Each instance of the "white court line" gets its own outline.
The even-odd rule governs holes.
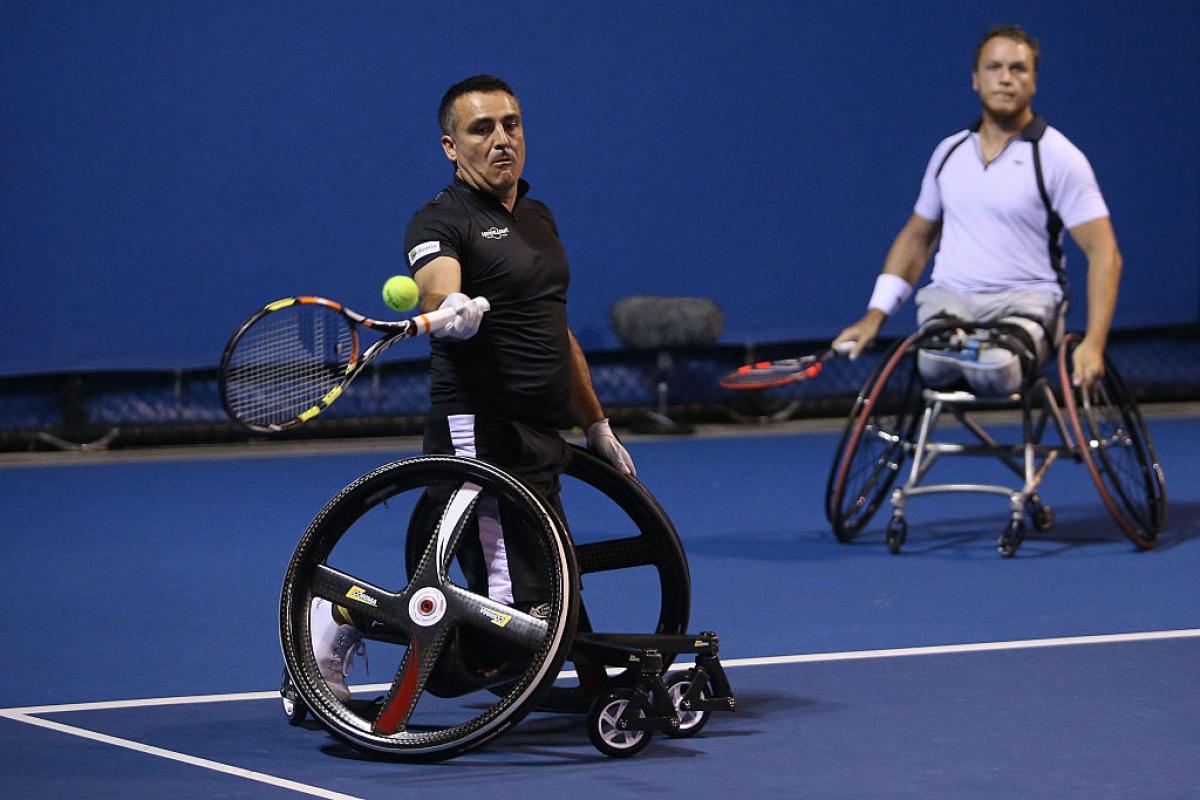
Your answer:
[[[1200,637],[1200,629],[1182,629],[1178,630],[1020,640],[875,650],[835,652],[786,656],[737,659],[721,662],[724,667],[757,666],[913,656],[1029,649],[1078,645],[1088,645]]]
[[[256,692],[21,707],[0,710],[1,717],[177,761],[319,797],[337,800],[358,800],[351,796],[224,764],[32,716],[39,714],[268,699],[279,698],[278,691]],[[1200,637],[1200,628],[1173,630],[928,646],[904,648],[833,652],[724,660],[721,665],[728,668],[965,653],[1192,638]],[[390,684],[356,685],[356,690],[379,691],[390,688]],[[575,672],[564,671],[561,677],[575,677]]]
[[[1200,628],[1173,630],[988,642],[855,651],[846,651],[722,660],[722,666],[728,668],[928,655],[1030,649],[1050,647],[1162,640],[1200,637]],[[253,692],[137,699],[21,707],[0,709],[0,716],[13,717],[27,715],[177,705],[275,699],[280,696],[277,690]],[[391,688],[390,683],[354,685],[356,691],[384,691]],[[559,674],[561,678],[577,677],[574,671],[566,670]],[[682,669],[687,667],[677,665],[671,669]]]
[[[312,796],[334,800],[362,800],[354,796],[304,784],[298,782],[197,757],[73,726],[5,710],[0,712],[1,717],[103,743],[117,746],[143,753],[286,789]]]

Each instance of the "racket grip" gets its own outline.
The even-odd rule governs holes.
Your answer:
[[[856,343],[856,341],[850,340],[851,341],[846,341],[833,345],[832,349],[839,355],[846,355],[851,351]]]
[[[442,330],[452,323],[460,312],[453,308],[440,308],[412,319],[418,326],[418,334],[430,334]],[[490,308],[490,302],[485,297],[476,297],[468,301],[486,313]]]

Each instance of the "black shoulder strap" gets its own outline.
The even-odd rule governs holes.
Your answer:
[[[1068,285],[1063,262],[1063,252],[1061,240],[1064,223],[1053,207],[1045,183],[1039,144],[1047,127],[1045,120],[1039,115],[1035,115],[1033,119],[1021,133],[1021,137],[1031,143],[1036,182],[1038,190],[1047,214],[1048,252],[1051,266],[1066,297]]]
[[[981,123],[981,119],[969,127],[967,134],[961,137],[952,144],[941,161],[935,174],[935,180],[939,177],[949,159],[956,149],[966,141],[970,137],[970,133],[976,132],[980,129]]]

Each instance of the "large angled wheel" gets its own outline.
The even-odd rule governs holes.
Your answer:
[[[349,485],[323,509],[302,537],[287,570],[280,605],[280,632],[285,664],[300,697],[328,730],[358,748],[401,760],[439,760],[459,755],[483,744],[511,726],[536,707],[557,677],[574,636],[578,612],[578,571],[570,538],[556,514],[522,483],[483,462],[448,456],[421,456],[383,466]],[[534,566],[544,586],[550,613],[542,620],[469,590],[455,560],[482,505],[495,504],[509,521],[521,525]],[[381,699],[339,701],[322,678],[313,655],[309,608],[316,596],[344,608],[367,639],[371,667],[393,675]],[[415,508],[427,492],[442,492],[448,499],[410,578],[405,569],[406,533]],[[490,661],[478,662],[457,676],[434,675],[441,656],[461,629],[480,633],[489,644]]]
[[[596,575],[594,580],[583,579],[579,630],[638,630],[648,633],[676,635],[686,632],[690,614],[691,583],[687,559],[672,521],[654,497],[640,482],[619,472],[602,459],[581,448],[572,447],[570,461],[563,474],[563,501],[574,526],[572,539],[581,576]],[[632,686],[637,675],[631,673],[602,680],[603,684],[577,676],[574,680],[561,679],[547,694],[539,708],[552,711],[586,713],[596,696],[617,686]],[[429,517],[438,515],[442,503],[431,499],[425,496],[409,523],[407,565],[412,575],[434,527]],[[616,606],[606,574],[623,570],[620,595],[630,602]],[[477,634],[463,630],[457,640],[469,658]],[[577,673],[588,668],[577,664]]]
[[[846,543],[855,539],[886,498],[904,462],[916,428],[921,386],[915,360],[916,342],[925,335],[919,332],[892,346],[885,354],[860,391],[844,431],[828,478],[826,490],[826,514],[838,539]]]
[[[1123,532],[1141,549],[1150,549],[1157,544],[1159,534],[1166,524],[1167,506],[1164,477],[1148,433],[1136,404],[1112,362],[1105,357],[1105,376],[1089,387],[1071,387],[1072,352],[1079,341],[1078,334],[1068,334],[1059,351],[1059,374],[1069,418],[1081,455],[1106,507]]]

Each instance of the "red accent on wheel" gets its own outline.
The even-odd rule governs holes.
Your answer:
[[[420,670],[420,655],[417,640],[413,638],[405,657],[403,674],[398,687],[394,689],[391,699],[382,710],[372,726],[375,733],[394,734],[407,718],[416,702],[416,693]]]

